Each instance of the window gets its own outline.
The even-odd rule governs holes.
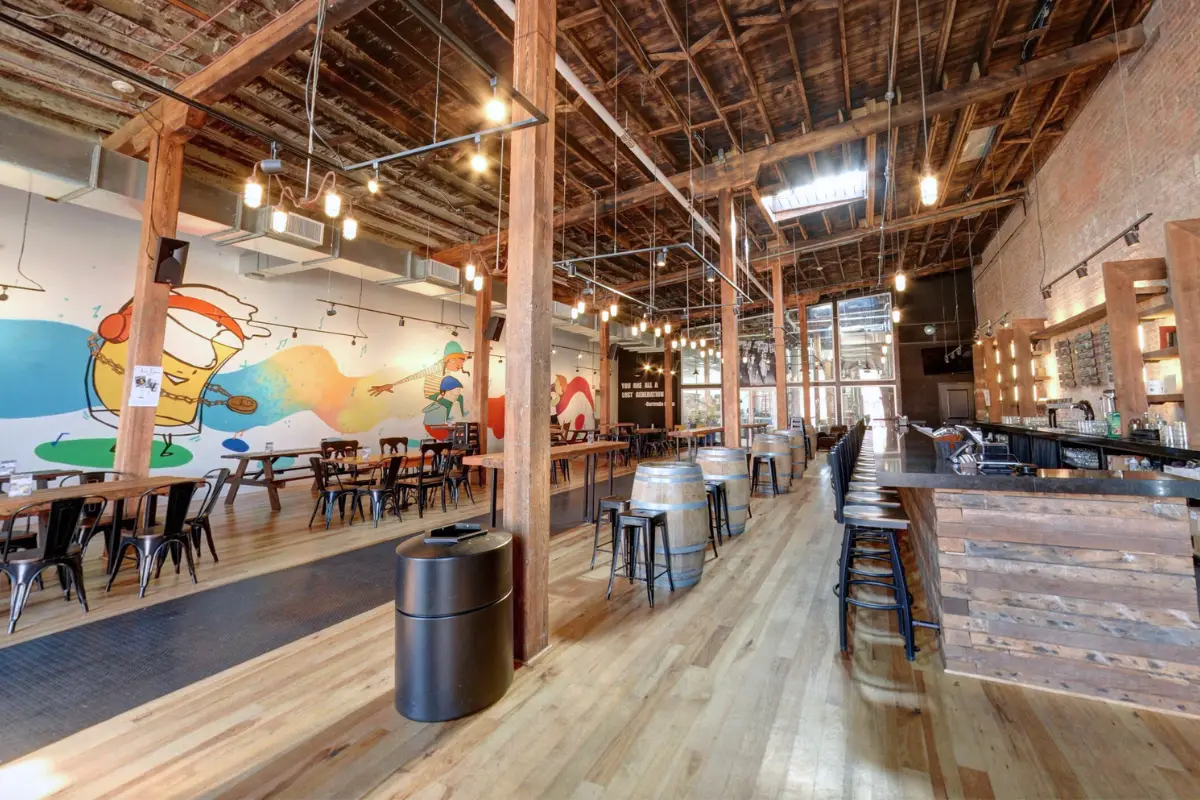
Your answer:
[[[767,389],[740,389],[740,404],[742,423],[773,423],[775,416],[775,388]]]
[[[788,418],[789,424],[792,418],[801,417],[805,416],[804,410],[805,406],[803,402],[803,386],[789,386],[787,390],[788,404]]]
[[[833,314],[833,304],[821,304],[807,307],[809,363],[809,377],[812,382],[830,381],[835,380],[834,367]]]
[[[880,294],[839,301],[837,305],[838,346],[840,367],[840,379],[844,381],[884,381],[894,379],[893,352],[888,340],[892,330],[890,294]]]
[[[843,424],[850,425],[867,415],[874,419],[888,418],[897,416],[895,390],[895,385],[870,385],[852,386],[842,385],[842,416]]]
[[[721,425],[721,390],[716,388],[681,388],[681,424],[699,427]]]
[[[828,429],[828,426],[838,424],[837,387],[832,385],[825,386],[811,386],[810,391],[810,402],[809,416],[810,422],[818,429]]]
[[[707,349],[692,349],[688,347],[681,352],[681,385],[702,385],[721,384],[721,363],[716,354],[708,355]]]

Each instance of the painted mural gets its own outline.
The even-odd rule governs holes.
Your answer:
[[[370,445],[382,436],[406,436],[414,447],[421,438],[446,438],[448,425],[477,417],[471,391],[474,354],[459,342],[472,340],[468,329],[455,336],[447,326],[415,323],[399,330],[386,318],[329,318],[316,298],[362,299],[363,285],[348,277],[315,272],[264,283],[236,275],[236,254],[194,239],[186,282],[170,291],[163,355],[163,387],[156,413],[152,468],[165,469],[194,463],[189,472],[221,466],[220,455],[261,449],[269,442],[277,448],[312,446],[322,438],[350,436]],[[47,291],[0,307],[0,373],[7,377],[0,394],[0,458],[16,458],[22,471],[53,464],[102,469],[113,465],[121,396],[128,373],[131,300],[118,289],[133,282],[127,271],[138,228],[97,212],[62,206],[46,206],[46,214],[72,217],[81,237],[110,237],[97,252],[112,253],[111,261],[90,261],[92,252],[66,237],[30,239],[25,271],[36,275]],[[573,428],[591,427],[594,421],[593,390],[587,377],[556,374],[550,391],[551,413]],[[446,313],[435,300],[369,285],[376,303],[419,316]],[[493,362],[488,403],[493,450],[504,440],[504,368]],[[11,235],[0,213],[0,254]],[[115,244],[112,229],[122,227],[120,245]],[[0,212],[10,198],[0,189]],[[0,282],[6,267],[0,258]]]

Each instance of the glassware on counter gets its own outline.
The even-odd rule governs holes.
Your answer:
[[[1080,434],[1095,436],[1107,436],[1109,432],[1109,425],[1107,420],[1100,419],[1098,420],[1081,420],[1077,421],[1078,430]]]
[[[1166,423],[1161,430],[1162,441],[1164,445],[1182,449],[1186,449],[1188,445],[1188,441],[1186,423],[1181,421]]]

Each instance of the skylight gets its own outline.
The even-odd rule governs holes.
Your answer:
[[[819,179],[807,185],[788,189],[763,198],[764,205],[776,222],[792,219],[799,216],[854,202],[866,198],[866,172],[861,169]]]

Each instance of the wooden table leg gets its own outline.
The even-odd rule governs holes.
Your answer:
[[[248,467],[249,459],[239,459],[239,464],[236,471],[227,481],[229,487],[225,501],[225,505],[229,506],[233,504]]]
[[[278,485],[273,470],[274,457],[269,457],[262,460],[263,468],[263,476],[269,497],[270,505],[272,510],[277,512],[281,510],[281,506],[278,491]]]
[[[491,517],[491,527],[495,528],[497,525],[497,489],[498,485],[497,474],[497,468],[492,468],[491,485],[491,505],[490,509]]]

